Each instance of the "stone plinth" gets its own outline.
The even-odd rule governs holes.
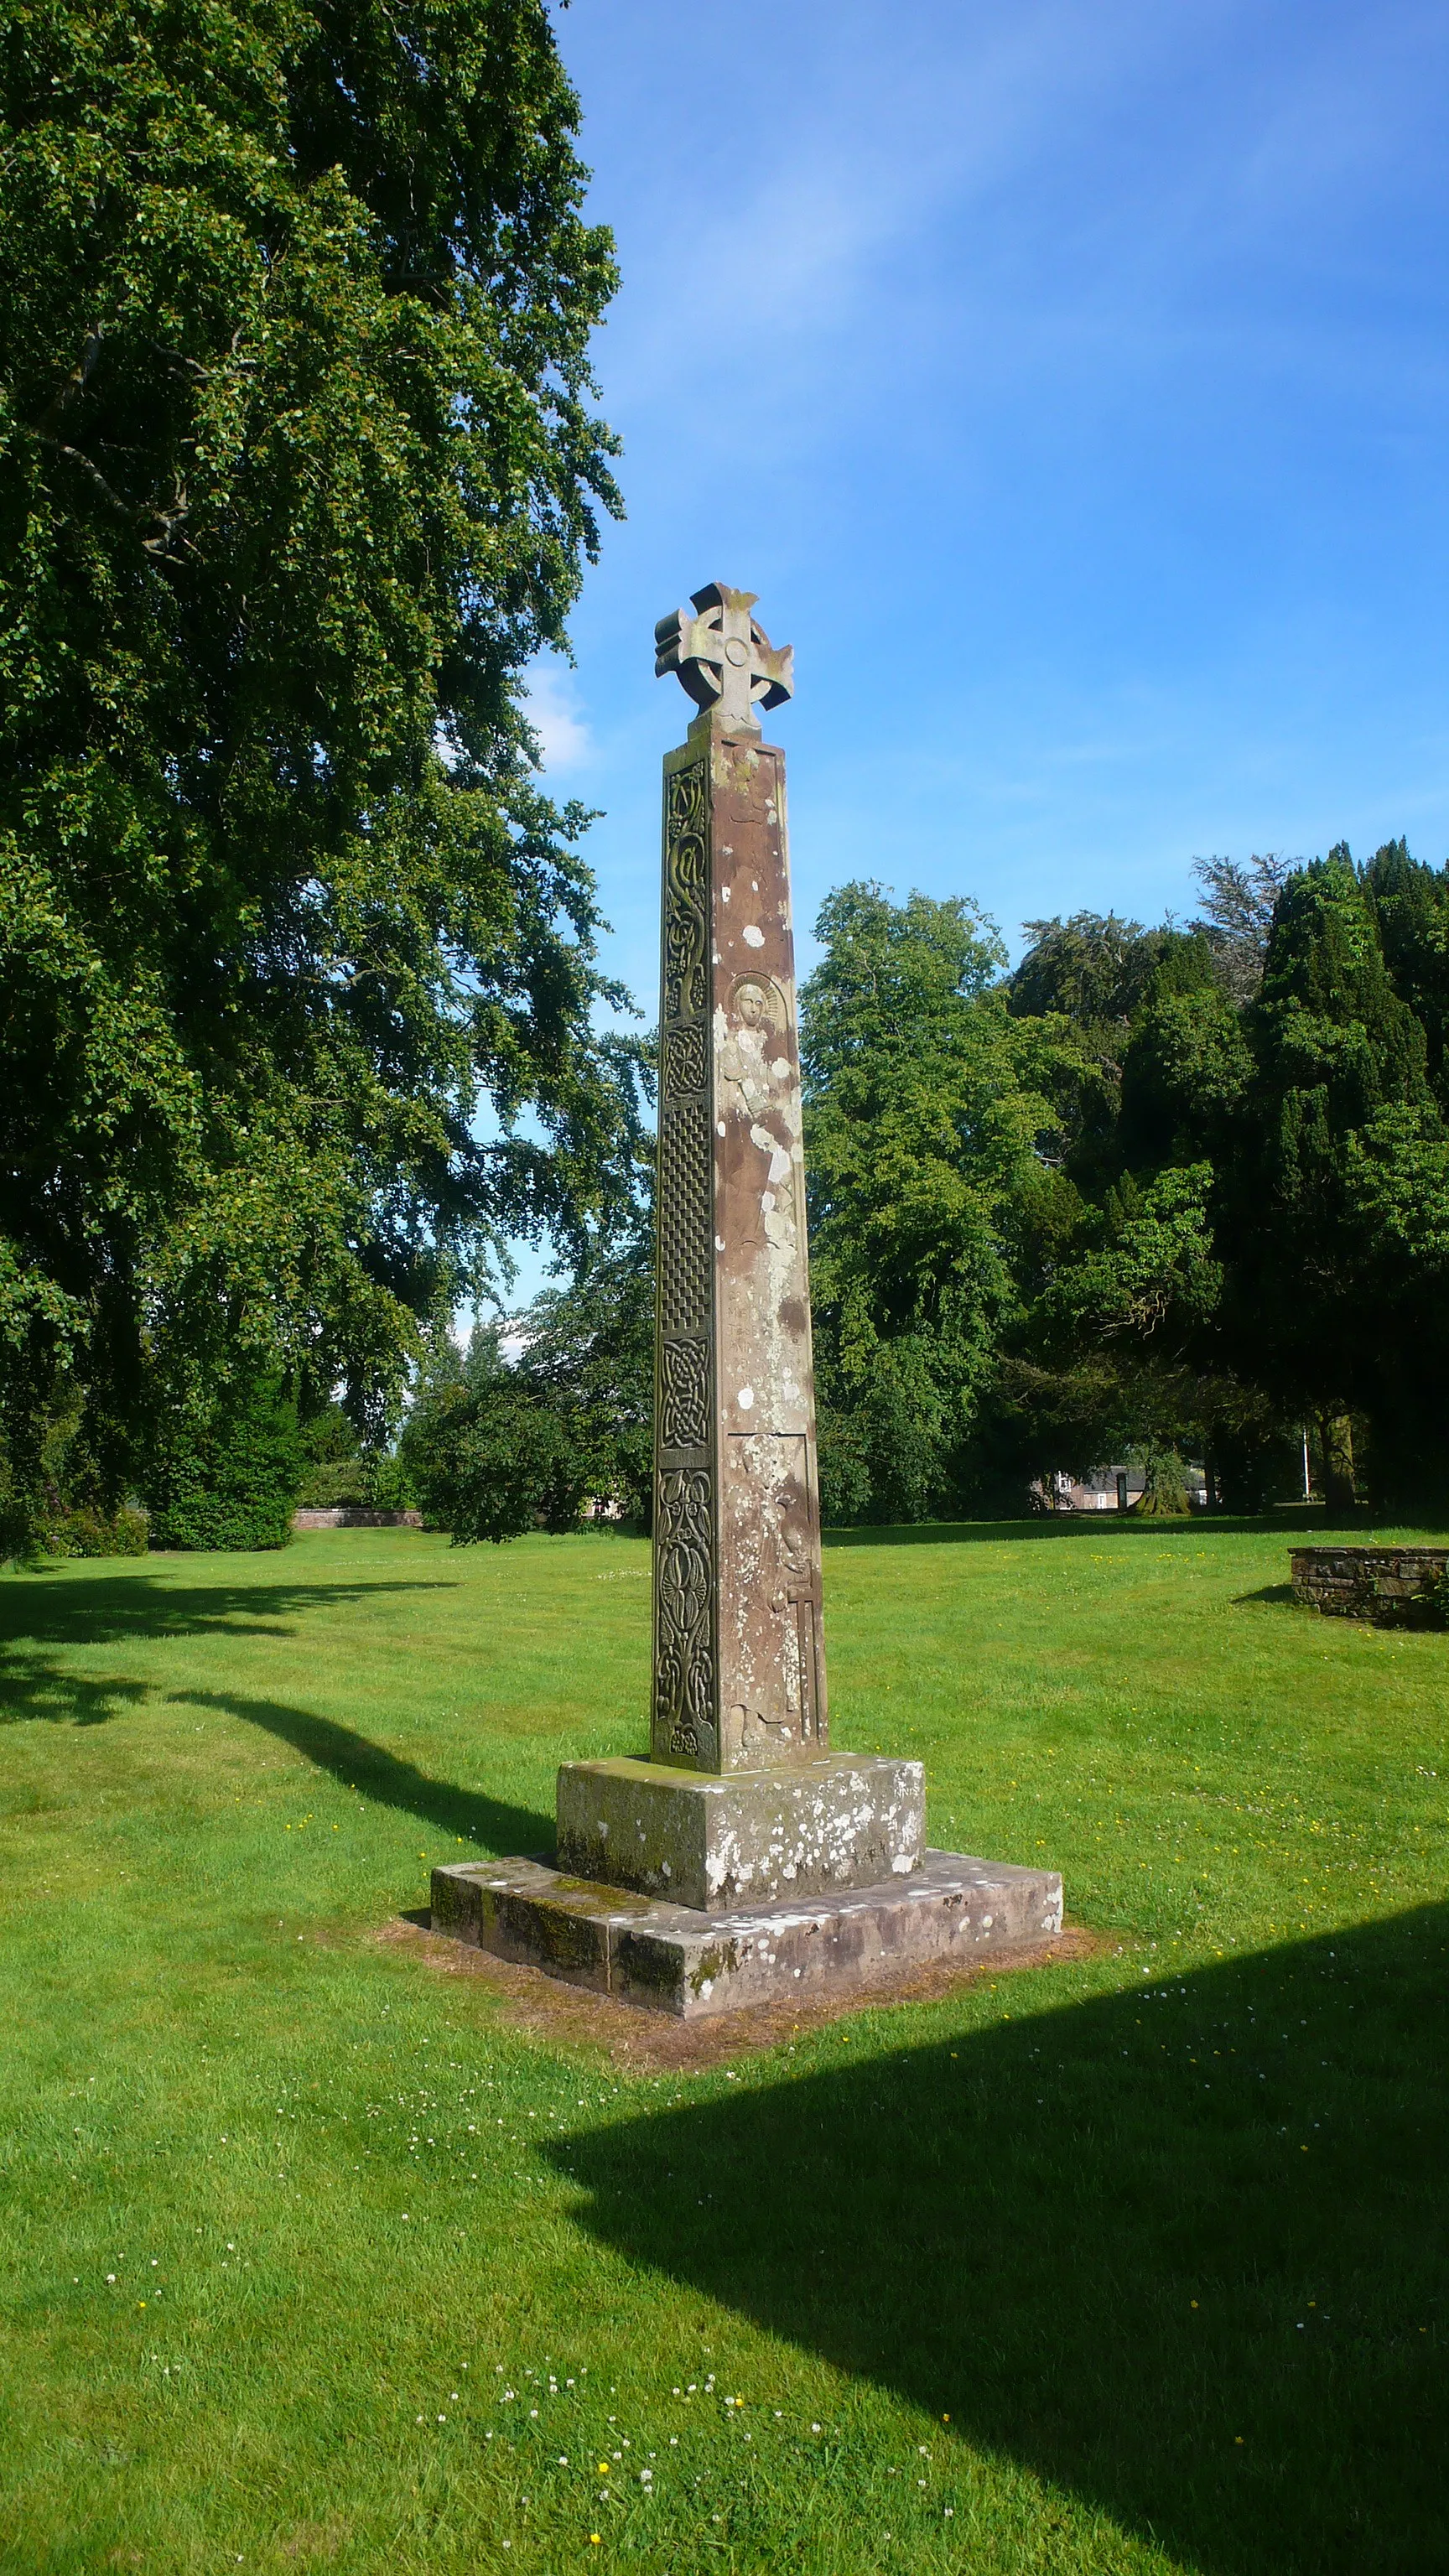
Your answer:
[[[691,2019],[749,2006],[834,1998],[940,1962],[967,1961],[1048,1941],[1062,1929],[1062,1884],[1059,1874],[927,1850],[918,1869],[885,1885],[708,1913],[577,1879],[529,1859],[450,1866],[432,1872],[432,1927],[502,1958],[537,1966],[553,1977],[627,2002]]]
[[[646,1761],[615,1759],[563,1765],[557,1784],[557,1864],[561,1871],[711,1914],[750,1904],[854,1889],[908,1876],[921,1865],[925,1840],[923,1771],[920,1763],[886,1757],[834,1755],[784,1770],[710,1776]]]

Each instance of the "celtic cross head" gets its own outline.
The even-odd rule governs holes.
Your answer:
[[[770,709],[785,702],[793,693],[793,647],[774,648],[751,614],[757,595],[713,582],[692,596],[693,612],[680,608],[656,625],[656,677],[673,671],[698,707],[717,715],[725,730],[759,730],[755,707]]]

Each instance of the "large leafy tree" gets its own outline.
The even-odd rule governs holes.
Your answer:
[[[557,1515],[549,1509],[558,1483],[569,1471],[559,1415],[535,1399],[505,1354],[503,1325],[476,1326],[465,1358],[460,1356],[444,1330],[433,1335],[401,1444],[402,1463],[429,1524],[448,1530],[455,1546],[485,1540],[500,1544]],[[557,1516],[557,1525],[566,1526],[570,1515]]]
[[[1254,997],[1261,981],[1278,898],[1288,877],[1303,861],[1291,862],[1280,853],[1253,854],[1245,863],[1218,856],[1193,862],[1202,895],[1202,914],[1192,927],[1207,940],[1225,989],[1240,1006]]]
[[[1225,1365],[1217,1326],[1223,1279],[1214,1236],[1217,1168],[1232,1149],[1227,1132],[1252,1065],[1215,942],[1202,924],[1186,932],[1082,913],[1069,920],[1027,925],[1036,936],[1008,988],[1014,1017],[1051,1013],[1066,1024],[1092,1076],[1062,1096],[1061,1168],[1076,1192],[1076,1216],[1032,1281],[1003,1354],[994,1409],[1003,1465],[1014,1459],[1019,1483],[1051,1466],[1086,1467],[1123,1454],[1166,1459],[1181,1443],[1217,1459],[1250,1429],[1260,1446],[1262,1405]]]
[[[1449,1371],[1442,1322],[1449,1288],[1449,1124],[1430,1072],[1431,1045],[1441,1067],[1445,878],[1415,867],[1401,842],[1384,847],[1365,871],[1355,870],[1346,844],[1290,878],[1278,903],[1260,994],[1246,1016],[1256,1070],[1244,1103],[1242,1149],[1222,1195],[1233,1302],[1230,1326],[1262,1376],[1296,1407],[1328,1424],[1349,1412],[1363,1415],[1370,1437],[1369,1474],[1381,1499],[1407,1506],[1441,1497],[1448,1484]]]
[[[1076,1194],[1052,1164],[1058,1124],[1053,1091],[1082,1072],[1060,1022],[1011,1018],[999,982],[1005,954],[995,930],[970,902],[913,895],[899,906],[876,884],[851,883],[827,899],[816,926],[826,954],[801,991],[801,1012],[812,1274],[821,1411],[822,1490],[828,1513],[911,1519],[963,1504],[974,1487],[972,1439],[1004,1331],[1045,1248],[1076,1221]]]
[[[558,645],[601,508],[615,507],[610,435],[590,413],[587,338],[613,287],[609,238],[582,218],[575,107],[540,0],[44,0],[10,17],[0,50],[6,188],[0,314],[0,1328],[11,1474],[33,1475],[61,1383],[83,1386],[90,1448],[114,1483],[156,1407],[242,1367],[278,1367],[321,1393],[342,1379],[359,1420],[397,1385],[421,1317],[505,1230],[581,1229],[603,1198],[628,1113],[621,1061],[593,1042],[595,891],[572,845],[584,818],[536,792],[519,673],[541,646]]]
[[[444,1330],[433,1333],[400,1446],[400,1468],[431,1520],[461,1543],[484,1538],[501,1541],[540,1523],[557,1532],[575,1528],[585,1511],[648,1526],[651,1506],[654,1330],[652,1208],[643,1189],[604,1238],[591,1243],[566,1284],[544,1290],[520,1316],[476,1327],[464,1357]]]
[[[1358,1462],[1380,1500],[1410,1507],[1442,1489],[1449,1400],[1440,1322],[1449,1281],[1449,1144],[1444,1094],[1446,876],[1416,865],[1400,841],[1357,870],[1346,847],[1290,872],[1273,860],[1205,866],[1206,918],[1188,934],[1164,930],[1110,942],[1107,923],[1050,924],[1013,982],[1013,1008],[1055,1000],[1094,1051],[1103,1079],[1085,1114],[1067,1121],[1065,1167],[1083,1195],[1084,1218],[1018,1335],[1019,1375],[1037,1415],[1074,1456],[1067,1397],[1075,1396],[1079,1432],[1089,1432],[1095,1395],[1097,1436],[1117,1447],[1179,1441],[1207,1453],[1226,1499],[1251,1505],[1269,1490],[1286,1431],[1310,1421],[1331,1500],[1353,1498],[1352,1422],[1369,1436]]]

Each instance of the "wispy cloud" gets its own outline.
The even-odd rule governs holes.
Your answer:
[[[562,684],[560,756],[608,813],[589,845],[619,937],[610,957],[646,995],[655,974],[654,763],[681,710],[650,682],[650,623],[707,574],[750,582],[772,635],[797,646],[800,692],[790,711],[798,923],[848,873],[983,894],[1005,921],[1093,902],[1141,912],[1188,905],[1193,850],[1373,844],[1409,824],[1421,856],[1449,847],[1444,753],[1449,167],[1438,144],[1449,44],[1443,0],[1274,0],[910,0],[787,0],[745,45],[734,22],[674,0],[578,0],[557,23],[584,102],[583,152],[598,170],[590,212],[617,225],[624,285],[596,346],[605,413],[623,433],[627,523],[611,530],[575,621],[584,694]]]
[[[655,98],[639,102],[648,142],[631,166],[627,196],[601,189],[596,208],[619,223],[626,285],[600,353],[612,400],[627,407],[667,397],[674,415],[732,411],[742,377],[768,363],[754,389],[766,430],[771,403],[811,378],[823,343],[850,332],[867,309],[879,333],[881,269],[936,267],[943,235],[974,209],[983,219],[1028,168],[1053,161],[1168,41],[1157,11],[1133,0],[1086,18],[1076,0],[1025,0],[1012,12],[950,0],[903,22],[863,0],[834,11],[828,44],[813,12],[774,26],[769,84],[750,60],[747,91],[732,97],[730,68],[696,30],[661,32],[661,78]],[[658,111],[669,96],[671,73],[710,80],[715,112],[683,133]]]
[[[592,745],[590,730],[582,709],[578,687],[572,671],[554,660],[535,665],[528,675],[526,687],[528,719],[538,737],[545,771],[557,775],[579,768],[591,757]]]

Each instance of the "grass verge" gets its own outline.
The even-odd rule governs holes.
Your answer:
[[[517,2018],[488,1979],[440,1976],[387,1925],[424,1900],[432,1861],[546,1844],[557,1760],[640,1748],[647,1668],[647,1551],[606,1535],[463,1553],[413,1533],[319,1534],[279,1556],[80,1565],[0,1578],[0,1779],[8,2039],[0,2069],[0,2224],[5,2250],[0,2550],[17,2571],[260,2571],[694,2570],[1256,2576],[1449,2565],[1443,2496],[1446,1640],[1317,1619],[1288,1604],[1283,1531],[1075,1526],[900,1534],[826,1551],[834,1738],[925,1759],[934,1842],[1061,1867],[1089,1955],[778,2033],[770,2047],[673,2067]]]

